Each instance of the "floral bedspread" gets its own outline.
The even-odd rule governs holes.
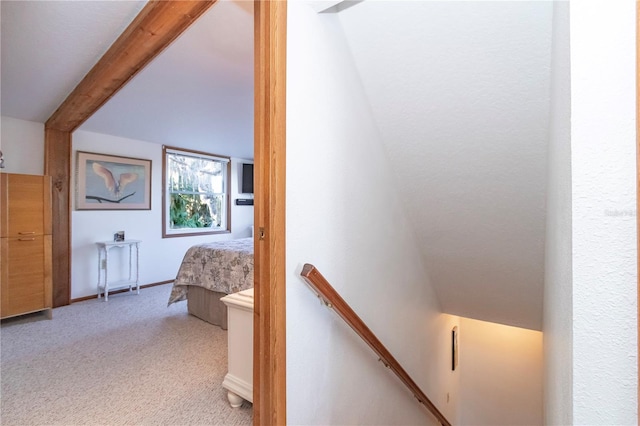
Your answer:
[[[185,255],[176,277],[169,300],[168,305],[179,301],[186,300],[189,286],[193,285],[203,287],[210,290],[230,294],[253,287],[254,256],[253,251],[253,238],[245,238],[236,240],[199,244],[189,248]]]

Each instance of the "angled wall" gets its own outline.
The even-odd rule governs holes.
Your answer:
[[[413,233],[401,206],[392,171],[338,21],[334,14],[317,14],[304,2],[288,2],[287,111],[287,420],[292,424],[435,424],[433,419],[393,374],[383,367],[371,350],[332,312],[321,305],[299,276],[303,263],[313,263],[369,326],[440,409],[455,423],[455,391],[457,375],[450,370],[450,318],[441,314]]]

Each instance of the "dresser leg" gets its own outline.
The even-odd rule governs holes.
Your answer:
[[[234,408],[239,408],[242,404],[244,400],[244,399],[234,393],[230,391],[228,391],[227,396],[231,407]]]

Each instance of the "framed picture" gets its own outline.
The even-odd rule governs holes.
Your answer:
[[[76,185],[77,189],[76,210],[151,210],[151,160],[140,159],[77,151],[77,166]]]

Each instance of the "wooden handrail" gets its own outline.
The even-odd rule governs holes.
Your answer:
[[[347,303],[312,264],[305,264],[301,273],[301,275],[325,305],[333,309],[369,346],[379,357],[381,362],[388,368],[392,370],[398,377],[409,389],[418,401],[426,407],[437,419],[443,426],[450,426],[449,422],[418,386],[386,348]]]

